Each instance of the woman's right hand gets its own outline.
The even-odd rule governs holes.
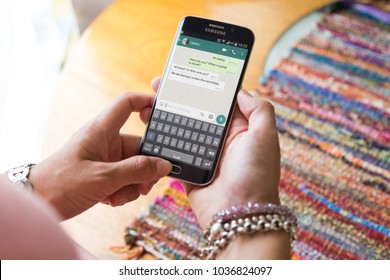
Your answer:
[[[235,110],[215,178],[208,186],[198,186],[187,183],[183,184],[193,209],[203,229],[211,220],[213,215],[234,205],[255,202],[280,204],[278,190],[280,174],[280,151],[273,107],[270,103],[258,97],[253,97],[244,91],[240,91],[237,98],[238,105]],[[157,91],[160,80],[155,78],[152,83],[152,88]]]

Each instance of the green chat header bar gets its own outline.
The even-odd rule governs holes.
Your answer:
[[[246,58],[248,50],[238,47],[228,45],[201,39],[183,35],[180,35],[178,40],[177,45],[186,47],[203,51],[205,51],[230,57],[243,60]]]

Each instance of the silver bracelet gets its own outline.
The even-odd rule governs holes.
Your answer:
[[[6,171],[6,173],[9,179],[14,183],[31,192],[33,192],[33,187],[31,183],[28,178],[28,177],[30,170],[37,164],[24,164],[26,165],[19,166]]]
[[[271,230],[278,231],[282,230],[290,234],[290,239],[292,243],[296,238],[297,219],[290,209],[285,206],[270,204],[256,204],[249,203],[245,205],[235,206],[230,209],[221,212],[216,215],[211,223],[207,226],[204,237],[206,241],[206,246],[201,249],[201,257],[205,258],[209,260],[214,259],[229,243],[233,238],[240,234],[250,234],[256,232],[266,232]],[[240,211],[234,211],[234,209],[240,209]],[[223,215],[220,213],[226,213]]]

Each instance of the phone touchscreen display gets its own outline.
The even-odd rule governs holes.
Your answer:
[[[223,140],[222,139],[237,88],[248,51],[242,44],[236,43],[210,41],[181,34],[176,40],[174,48],[170,56],[160,87],[153,114],[151,118],[143,147],[143,151],[208,170],[212,169],[215,163],[217,152]]]

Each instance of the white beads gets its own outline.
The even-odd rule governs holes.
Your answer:
[[[219,238],[221,235],[223,231],[223,225],[220,223],[216,223],[212,225],[210,229],[210,233],[213,238]]]
[[[255,213],[250,211],[262,211],[261,204],[256,204],[247,205],[247,211],[241,212],[241,216],[237,216],[238,214],[237,209],[233,207],[230,211],[234,212],[236,216],[232,218],[229,211],[223,211],[220,217],[216,219],[212,223],[207,226],[204,238],[207,242],[207,246],[201,249],[201,256],[210,259],[214,259],[222,249],[224,249],[234,237],[240,234],[251,234],[255,232],[266,232],[270,230],[278,231],[283,230],[289,233],[292,241],[295,240],[295,230],[297,222],[295,216],[287,211],[285,206],[274,205],[270,204],[263,206],[270,212],[265,212]]]

